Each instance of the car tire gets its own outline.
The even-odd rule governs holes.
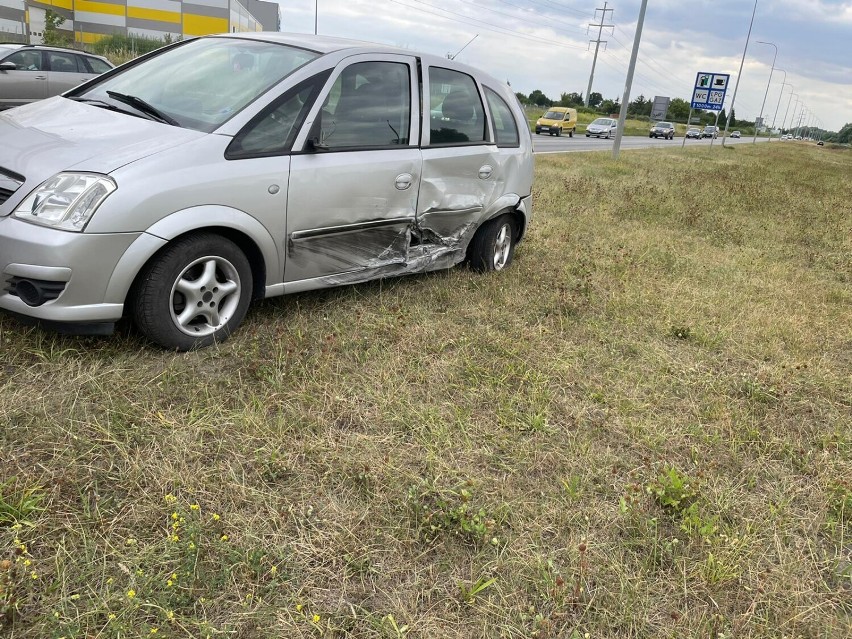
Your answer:
[[[239,325],[245,316],[251,299],[253,284],[251,267],[245,255],[239,247],[228,239],[212,233],[198,233],[178,240],[166,246],[141,272],[131,299],[133,320],[141,332],[152,341],[170,350],[185,351],[204,347],[225,340]],[[197,308],[200,312],[193,313],[189,308]]]
[[[570,130],[569,131],[569,138],[573,138],[574,132],[576,130],[572,129]]]
[[[561,126],[557,129],[556,133],[556,137],[561,137],[562,133],[562,131]]]
[[[649,134],[649,138],[654,138],[657,137],[653,134]]]
[[[537,135],[540,135],[540,131],[535,131],[536,136]]]
[[[505,214],[486,222],[479,228],[471,241],[468,250],[468,260],[472,269],[479,272],[503,271],[511,262],[514,254],[516,233],[515,224],[510,215]]]
[[[587,133],[586,132],[585,137],[589,138],[591,136],[589,135],[591,134]]]

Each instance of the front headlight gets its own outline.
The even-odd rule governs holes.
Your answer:
[[[58,174],[46,181],[25,198],[13,213],[15,217],[30,222],[76,232],[82,231],[94,213],[106,197],[118,188],[115,183],[109,176],[89,173],[63,173]]]

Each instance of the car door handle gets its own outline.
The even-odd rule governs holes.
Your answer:
[[[39,80],[43,80],[47,79],[47,76],[41,75],[37,75],[39,76],[35,76],[34,79]]]
[[[398,175],[395,179],[395,188],[398,190],[406,190],[411,186],[413,178],[411,174],[406,173]]]
[[[493,172],[493,167],[489,165],[483,165],[479,170],[478,177],[483,180],[490,178]]]

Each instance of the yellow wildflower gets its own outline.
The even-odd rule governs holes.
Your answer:
[[[223,534],[221,537],[222,542],[223,541],[227,541],[229,540],[229,536],[227,534]]]
[[[127,598],[132,599],[136,596],[136,591],[133,589],[129,589],[126,594]]]
[[[110,613],[108,616],[108,619],[111,621],[116,619],[116,615],[114,613]]]
[[[190,507],[191,510],[198,511],[200,510],[200,505],[198,504],[191,504]]]
[[[212,518],[215,521],[219,521],[221,518],[219,514],[215,513],[213,513]]]
[[[320,615],[316,614],[314,614],[312,618],[312,620],[314,623],[318,623],[320,620]]]

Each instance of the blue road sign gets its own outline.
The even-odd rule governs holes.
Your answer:
[[[730,78],[730,74],[724,74],[708,72],[700,72],[697,74],[692,97],[691,106],[693,109],[716,110],[721,110],[723,105]]]

